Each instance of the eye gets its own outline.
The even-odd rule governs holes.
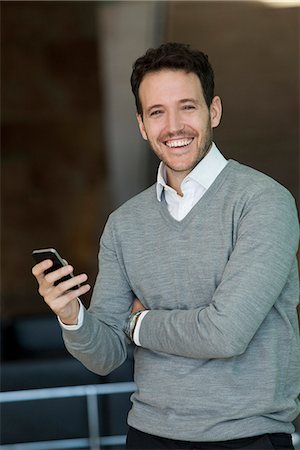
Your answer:
[[[185,110],[194,110],[195,108],[195,106],[191,104],[186,104],[188,105],[184,105],[183,108]]]
[[[150,117],[160,116],[158,115],[162,114],[162,110],[154,110],[150,113]]]

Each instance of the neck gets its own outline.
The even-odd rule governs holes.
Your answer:
[[[191,171],[177,172],[176,172],[171,169],[167,167],[166,170],[166,183],[176,191],[178,195],[183,196],[183,193],[181,189],[181,185],[184,179],[190,172]]]
[[[167,166],[166,167],[166,183],[176,191],[178,195],[183,196],[183,194],[181,190],[181,185],[183,181],[187,176],[199,163],[209,152],[211,149],[213,143],[211,139],[207,144],[202,151],[201,158],[196,162],[195,166],[189,169],[181,171],[176,171],[171,168]]]

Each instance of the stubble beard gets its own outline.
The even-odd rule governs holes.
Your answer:
[[[209,121],[206,129],[205,136],[205,140],[203,144],[198,148],[198,156],[195,160],[191,165],[191,166],[180,169],[171,166],[165,158],[160,159],[162,160],[166,167],[176,173],[187,172],[191,172],[206,155],[207,155],[211,148],[213,140],[213,131],[212,129],[210,119]],[[154,150],[154,148],[152,145],[152,150]]]

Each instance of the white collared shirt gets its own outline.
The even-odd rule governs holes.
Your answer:
[[[156,191],[158,201],[162,201],[163,191],[169,212],[176,220],[181,221],[191,210],[201,198],[227,164],[227,161],[213,142],[210,151],[187,176],[183,181],[181,185],[181,189],[183,196],[178,195],[174,189],[167,185],[166,176],[166,168],[163,162],[160,163],[157,176]],[[59,320],[62,327],[69,330],[76,330],[80,328],[83,322],[84,315],[83,312],[83,306],[78,298],[80,305],[80,310],[78,318],[78,323],[75,325],[65,325]],[[139,317],[133,336],[135,344],[140,346],[139,335],[140,326],[144,317],[148,311],[144,311]]]
[[[214,142],[209,152],[187,176],[183,181],[181,185],[181,189],[183,196],[178,195],[174,189],[167,185],[166,176],[166,168],[163,162],[160,163],[158,171],[156,189],[158,201],[161,201],[163,191],[169,212],[176,220],[181,221],[189,212],[201,198],[227,164],[227,160],[223,156]]]

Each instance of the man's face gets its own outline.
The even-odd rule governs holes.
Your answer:
[[[221,116],[221,102],[219,97],[215,96],[209,109],[204,98],[201,83],[196,73],[187,73],[182,70],[175,70],[163,69],[159,71],[147,73],[140,84],[139,95],[142,107],[143,116],[137,115],[140,130],[144,139],[149,141],[151,147],[160,160],[164,162],[167,168],[168,181],[171,186],[173,178],[182,180],[197,164],[206,154],[211,144],[212,138],[212,129],[219,124]]]

